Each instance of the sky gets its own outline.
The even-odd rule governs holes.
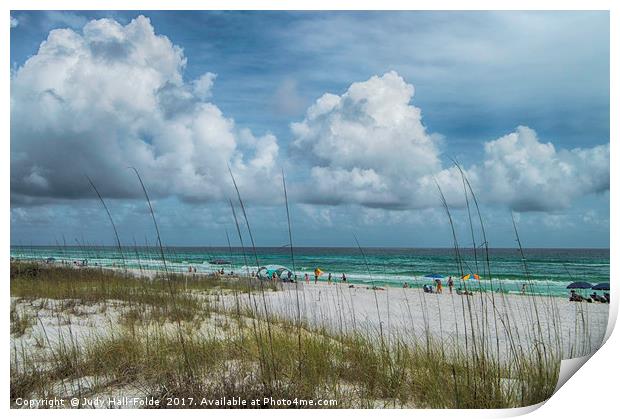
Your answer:
[[[341,12],[87,11],[12,11],[11,20],[11,244],[18,245],[67,243],[112,244],[115,240],[106,212],[87,178],[91,178],[108,207],[124,243],[153,243],[155,233],[139,181],[129,167],[137,168],[153,201],[163,240],[168,245],[208,246],[226,244],[226,233],[238,244],[229,201],[238,206],[229,167],[242,195],[257,246],[280,246],[289,242],[281,174],[286,178],[294,241],[299,246],[355,246],[354,235],[363,246],[450,247],[454,239],[442,199],[442,193],[462,246],[472,245],[467,205],[477,221],[474,203],[478,203],[490,246],[515,247],[513,216],[526,247],[609,247],[609,14],[605,12]],[[475,242],[482,242],[480,226],[475,223]]]

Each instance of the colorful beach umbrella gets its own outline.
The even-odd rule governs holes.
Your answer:
[[[319,277],[323,274],[323,271],[319,268],[318,267],[314,270],[314,274]]]
[[[466,274],[468,275],[464,275],[461,279],[466,280],[468,280],[473,277],[474,279],[479,280],[480,280],[480,278],[478,274]]]

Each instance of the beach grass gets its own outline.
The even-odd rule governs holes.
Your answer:
[[[396,334],[390,330],[390,309],[382,318],[376,286],[372,287],[378,327],[374,331],[369,322],[356,321],[354,303],[350,314],[343,312],[347,297],[337,287],[329,308],[334,323],[310,322],[302,307],[298,283],[284,291],[282,284],[241,276],[171,274],[166,264],[167,256],[147,189],[135,168],[157,234],[156,245],[161,271],[150,277],[126,269],[119,235],[108,207],[92,183],[111,223],[123,264],[122,269],[82,268],[15,261],[11,265],[11,356],[11,402],[28,397],[80,397],[84,400],[120,394],[154,398],[163,402],[163,407],[216,407],[214,405],[165,404],[165,400],[213,400],[222,398],[331,401],[324,404],[270,404],[262,407],[453,408],[503,408],[527,406],[544,401],[552,395],[557,382],[561,358],[591,351],[586,314],[582,313],[566,353],[562,337],[560,313],[555,302],[547,303],[539,296],[525,296],[515,308],[504,293],[495,291],[487,237],[477,200],[465,173],[461,171],[476,271],[490,284],[489,292],[458,296],[459,304],[435,305],[437,313],[430,311],[426,295],[418,289],[419,303],[412,308],[407,299],[407,312],[419,311],[424,319],[420,330]],[[249,259],[261,266],[245,206],[233,174],[229,169],[243,218],[239,218],[231,199],[230,206],[246,267]],[[450,208],[440,187],[436,185],[452,231],[455,267],[462,277],[466,268]],[[294,292],[294,303],[283,312],[272,309],[270,297],[281,292]],[[283,183],[291,258],[294,267],[292,229],[283,173]],[[529,272],[516,226],[513,222],[527,277]],[[453,325],[442,323],[442,315],[453,310]],[[242,229],[247,229],[251,247],[246,255]],[[432,317],[439,319],[438,331],[431,326]],[[342,319],[347,314],[353,318],[353,327]],[[363,248],[354,238],[367,266]],[[83,322],[94,321],[94,327],[85,327]]]
[[[156,272],[127,269],[122,245],[110,210],[92,182],[113,229],[123,266],[112,269],[14,261],[11,265],[11,402],[28,397],[78,397],[86,403],[94,398],[131,395],[159,400],[161,407],[223,407],[216,404],[187,405],[187,400],[241,399],[246,400],[284,400],[284,404],[261,404],[255,407],[404,408],[503,408],[527,406],[545,401],[554,393],[562,358],[585,355],[594,349],[587,308],[575,305],[574,328],[565,337],[557,299],[527,294],[516,301],[494,283],[484,222],[477,199],[465,174],[461,171],[474,263],[471,267],[465,261],[456,231],[452,211],[438,183],[438,190],[452,233],[455,273],[480,272],[481,292],[469,293],[466,281],[458,280],[465,293],[440,303],[419,290],[410,290],[418,301],[410,303],[407,296],[399,314],[410,314],[407,329],[391,329],[390,300],[386,291],[387,313],[380,306],[377,286],[368,287],[375,301],[364,300],[375,309],[374,319],[358,319],[350,288],[336,287],[334,292],[324,294],[327,312],[309,312],[297,282],[290,286],[241,275],[198,275],[171,273],[166,262],[170,256],[164,247],[147,189],[135,168],[157,234],[155,258],[161,268]],[[231,170],[241,217],[231,199],[230,206],[245,265],[261,266],[247,211]],[[283,173],[283,184],[292,267],[295,271],[292,225]],[[532,281],[516,224],[512,221],[528,285]],[[354,239],[370,274],[363,247]],[[244,244],[245,228],[250,239],[250,248]],[[273,299],[274,295],[285,295],[288,301]],[[171,399],[185,402],[167,404]],[[134,253],[140,258],[134,240]],[[326,402],[307,404],[308,400]]]
[[[10,311],[10,334],[18,337],[23,335],[34,323],[33,318],[22,312],[18,311],[17,305],[12,301]]]
[[[13,339],[11,366],[11,402],[21,397],[93,397],[118,392],[156,398],[164,402],[170,398],[218,399],[222,397],[330,400],[338,403],[327,407],[503,408],[529,405],[543,401],[551,395],[557,381],[560,360],[550,347],[543,352],[515,349],[507,359],[498,359],[477,334],[478,346],[442,342],[428,329],[424,339],[419,340],[406,336],[385,337],[359,329],[336,331],[260,310],[263,292],[278,292],[274,285],[266,291],[247,278],[185,277],[180,276],[145,278],[118,271],[99,269],[80,269],[15,262],[11,266],[11,297],[16,301],[11,312],[11,331]],[[101,332],[98,327],[86,334],[77,331],[82,308],[97,305],[99,314],[111,319]],[[28,327],[37,329],[40,333],[33,347],[17,343]],[[49,330],[40,317],[44,314],[64,326]],[[224,294],[236,301],[231,307],[217,303]],[[29,317],[24,308],[35,306]]]

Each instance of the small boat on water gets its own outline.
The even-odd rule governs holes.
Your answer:
[[[229,265],[231,264],[230,261],[222,259],[216,259],[208,261],[209,264],[216,265]]]

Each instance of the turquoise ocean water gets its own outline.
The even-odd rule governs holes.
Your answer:
[[[485,254],[482,250],[460,249],[462,264],[457,264],[454,249],[394,248],[363,248],[364,257],[358,248],[322,248],[300,247],[294,249],[295,271],[301,280],[306,272],[313,278],[312,272],[317,266],[326,273],[320,279],[326,282],[328,272],[338,279],[345,272],[350,283],[400,287],[406,282],[411,286],[419,286],[433,283],[426,275],[436,273],[446,276],[452,275],[457,285],[462,272],[480,274],[481,281],[469,280],[461,283],[472,289],[494,290],[500,292],[519,293],[523,284],[527,282],[526,290],[531,293],[558,295],[567,295],[566,285],[574,281],[586,281],[591,283],[610,282],[610,257],[608,249],[524,249],[525,261],[517,249],[490,249],[490,271],[487,267]],[[117,248],[100,246],[12,246],[10,256],[21,259],[43,260],[52,256],[57,262],[87,260],[89,266],[122,267],[124,262],[128,268],[162,270],[160,251],[153,247],[127,247],[122,249],[122,256]],[[245,249],[245,255],[241,248],[216,247],[167,247],[165,252],[168,268],[176,272],[187,272],[190,265],[196,268],[198,272],[211,272],[223,268],[227,271],[248,272],[256,269],[256,259],[251,249]],[[273,264],[293,267],[290,248],[272,248],[265,247],[256,249],[259,266]],[[229,261],[231,265],[219,265],[208,263],[217,259]]]

